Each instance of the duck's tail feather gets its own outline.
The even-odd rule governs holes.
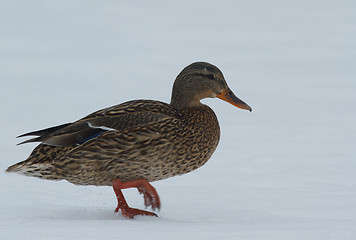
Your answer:
[[[38,164],[31,163],[27,160],[20,162],[13,165],[7,168],[5,171],[9,173],[12,172],[28,176],[51,180],[59,180],[64,179],[58,174],[57,174],[53,166],[54,165],[49,164],[37,163]]]
[[[31,176],[44,179],[53,180],[59,180],[63,179],[63,172],[61,172],[61,168],[56,167],[54,163],[56,159],[52,156],[57,156],[61,157],[60,154],[64,154],[63,148],[48,146],[50,145],[39,144],[32,152],[28,159],[15,164],[7,168],[6,172],[13,172],[27,176]]]

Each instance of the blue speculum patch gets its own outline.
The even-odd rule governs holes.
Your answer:
[[[85,139],[80,141],[79,143],[78,141],[78,144],[82,144],[89,140],[90,140],[99,136],[105,132],[107,131],[102,131],[100,132],[99,132]]]

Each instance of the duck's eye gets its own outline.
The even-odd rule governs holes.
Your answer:
[[[216,77],[212,74],[208,74],[207,77],[212,80],[216,79],[214,78]]]

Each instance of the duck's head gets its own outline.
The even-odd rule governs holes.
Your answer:
[[[201,105],[200,100],[206,98],[213,98],[217,97],[239,108],[252,111],[252,108],[247,104],[235,96],[228,86],[221,71],[214,65],[204,62],[197,62],[191,64],[183,69],[177,77],[174,83],[172,92],[171,105],[176,108],[180,109],[191,106]]]

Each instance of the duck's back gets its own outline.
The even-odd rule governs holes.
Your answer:
[[[9,171],[16,171],[28,175],[49,179],[59,180],[64,179],[76,184],[87,185],[111,185],[111,180],[118,179],[124,182],[140,178],[146,178],[149,182],[189,172],[203,165],[210,157],[218,144],[220,132],[218,123],[214,113],[208,106],[192,107],[181,110],[174,109],[171,105],[157,101],[143,100],[135,100],[95,112],[78,121],[51,132],[42,130],[43,135],[38,136],[43,143],[36,147],[28,159],[9,168]],[[37,136],[42,131],[37,131]]]

